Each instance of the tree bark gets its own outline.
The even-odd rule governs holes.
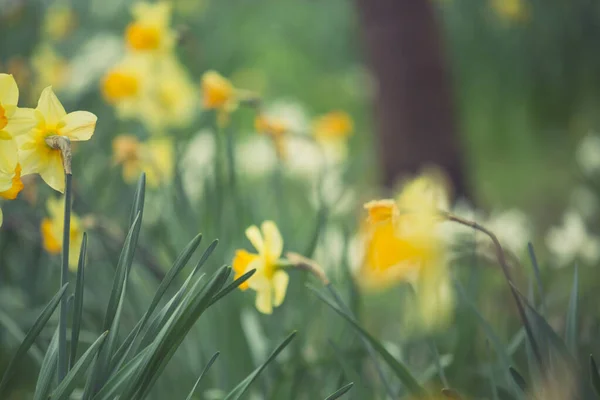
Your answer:
[[[363,28],[364,44],[377,85],[375,104],[376,123],[384,184],[390,188],[404,175],[417,173],[424,167],[432,165],[439,167],[446,173],[453,187],[455,197],[469,195],[461,154],[461,148],[456,125],[453,96],[446,61],[443,54],[440,33],[432,4],[427,0],[356,0]]]

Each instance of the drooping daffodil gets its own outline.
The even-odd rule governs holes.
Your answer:
[[[256,270],[253,276],[241,285],[240,289],[245,290],[249,288],[257,292],[255,303],[257,310],[265,314],[271,314],[274,308],[282,304],[288,287],[289,275],[282,267],[288,262],[281,258],[283,247],[283,240],[275,223],[271,221],[264,221],[260,229],[254,225],[249,227],[245,232],[248,239],[256,249],[257,253],[251,253],[245,250],[237,250],[232,264],[236,278],[254,269]]]
[[[71,141],[84,141],[90,139],[94,132],[97,118],[94,114],[86,111],[78,111],[67,113],[59,100],[54,93],[51,87],[47,87],[42,92],[34,114],[36,125],[25,134],[18,137],[20,162],[22,169],[22,175],[38,173],[48,185],[59,192],[64,192],[65,182],[64,178],[65,174],[61,151],[52,147],[46,142],[46,138],[53,136],[61,136],[66,137]]]

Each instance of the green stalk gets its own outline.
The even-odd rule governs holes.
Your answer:
[[[69,263],[70,230],[71,208],[72,186],[72,173],[65,173],[64,225],[63,230],[62,253],[61,278],[61,287],[68,283]],[[61,299],[59,319],[59,335],[58,339],[59,343],[58,356],[58,378],[59,384],[64,378],[68,371],[67,344],[67,327],[68,309],[67,298],[66,296]]]

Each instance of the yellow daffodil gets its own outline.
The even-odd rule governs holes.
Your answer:
[[[130,117],[136,114],[139,110],[142,101],[149,96],[149,89],[151,80],[150,70],[153,63],[150,59],[136,55],[128,55],[120,62],[108,71],[102,80],[101,89],[104,99],[109,103],[115,106],[118,112],[121,117]]]
[[[49,186],[60,192],[64,192],[64,173],[61,150],[51,148],[45,141],[47,137],[56,135],[66,137],[73,141],[84,141],[90,139],[94,132],[97,118],[94,114],[84,111],[77,111],[67,114],[64,108],[50,86],[42,91],[35,113],[35,118],[37,125],[26,134],[18,137],[19,144],[20,160],[23,175],[38,173]]]
[[[48,8],[44,20],[44,32],[49,39],[56,41],[64,39],[74,28],[76,24],[75,14],[72,9],[66,4],[58,2]]]
[[[278,307],[284,300],[290,276],[281,267],[287,262],[281,259],[283,247],[283,240],[275,223],[271,221],[266,221],[261,224],[261,229],[253,225],[246,230],[246,236],[259,254],[251,253],[245,250],[237,250],[232,264],[236,278],[256,268],[254,275],[240,287],[243,291],[249,288],[257,292],[255,304],[257,309],[264,314],[271,314],[274,307]]]
[[[58,198],[49,198],[47,202],[47,209],[49,217],[43,219],[40,227],[44,249],[51,254],[60,254],[62,250],[62,244],[64,221],[64,199]],[[70,225],[69,268],[74,272],[77,268],[80,249],[83,238],[83,227],[82,222],[77,215],[71,213]]]
[[[12,181],[18,161],[18,146],[16,140],[17,137],[26,133],[35,126],[34,112],[30,109],[20,108],[17,107],[19,92],[17,85],[12,75],[4,74],[0,74],[0,175],[6,177],[0,180],[0,191],[7,190],[11,187]]]
[[[205,109],[214,109],[218,111],[218,117],[217,122],[222,126],[226,124],[230,113],[234,111],[238,106],[238,98],[237,91],[230,81],[225,78],[215,71],[208,71],[203,74],[201,81],[202,99],[202,104]]]
[[[333,111],[317,118],[313,122],[313,134],[316,141],[321,144],[328,158],[335,162],[343,161],[347,156],[347,145],[348,137],[353,133],[353,123],[352,119],[346,112],[340,111]]]
[[[35,79],[34,89],[36,94],[48,86],[52,86],[54,90],[60,91],[66,84],[69,78],[70,67],[68,61],[63,57],[57,53],[51,45],[44,43],[36,48],[31,58],[31,64]]]
[[[174,127],[179,128],[189,125],[195,115],[197,108],[197,95],[196,90],[185,68],[173,56],[165,56],[155,63],[155,70],[153,76],[153,83],[144,97],[140,105],[140,118],[152,133],[161,133],[166,128]]]
[[[286,150],[284,141],[285,139],[285,135],[288,131],[288,128],[284,122],[276,118],[268,116],[264,114],[259,114],[255,119],[254,123],[256,131],[269,137],[273,143],[277,154],[280,159],[285,159],[286,155]]]
[[[416,316],[423,325],[429,327],[446,322],[452,306],[452,293],[446,258],[446,248],[438,226],[442,219],[439,212],[446,203],[446,193],[440,180],[435,175],[424,175],[408,183],[396,200],[377,200],[365,204],[368,215],[365,225],[366,244],[363,264],[359,272],[359,283],[366,288],[379,289],[387,287],[401,281],[409,282],[415,287],[417,298]]]
[[[134,21],[128,25],[125,35],[127,45],[130,50],[141,52],[153,52],[163,50],[170,50],[173,46],[176,35],[169,27],[171,18],[172,8],[168,2],[163,1],[156,3],[139,2],[132,6],[132,12]]]
[[[491,5],[495,12],[502,18],[513,21],[522,21],[528,17],[528,13],[525,4],[523,0],[491,0]]]
[[[157,187],[162,183],[170,181],[173,175],[173,165],[174,161],[173,148],[173,144],[171,140],[166,138],[151,139],[142,144],[134,135],[120,135],[113,140],[113,158],[115,163],[123,166],[123,178],[126,182],[131,183],[136,181],[142,172],[146,172],[147,183],[149,187]]]

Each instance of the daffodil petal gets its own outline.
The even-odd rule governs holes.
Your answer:
[[[5,131],[9,132],[11,135],[16,136],[22,135],[28,133],[36,126],[37,122],[36,114],[34,109],[28,108],[17,108],[13,114],[9,119],[6,128],[5,126]]]
[[[14,174],[4,173],[0,172],[0,192],[3,192],[10,189],[12,186],[12,182]]]
[[[9,136],[2,135],[0,138],[0,174],[6,175],[10,175],[10,180],[14,175],[14,171],[16,167],[18,160],[18,147],[16,141]]]
[[[3,222],[3,213],[1,207],[0,209],[0,227],[2,226]]]
[[[62,120],[65,124],[65,126],[61,128],[59,133],[64,136],[66,136],[75,141],[85,141],[90,139],[93,134],[96,125],[97,117],[92,113],[85,111],[75,111],[77,112],[72,112],[66,115]]]
[[[53,91],[51,86],[47,86],[42,92],[36,109],[42,114],[47,125],[56,125],[67,115],[65,110],[61,103]]]
[[[264,239],[264,246],[265,252],[268,256],[271,261],[275,261],[280,258],[281,254],[283,250],[283,240],[281,235],[276,225],[273,221],[264,221],[261,226]]]
[[[258,252],[260,254],[264,253],[264,248],[265,248],[262,236],[257,226],[253,225],[248,228],[247,228],[245,232],[246,236],[248,239]]]
[[[289,275],[284,270],[279,270],[275,272],[272,282],[274,294],[273,305],[276,307],[280,306],[284,300],[286,293],[289,281]]]
[[[40,157],[36,154],[35,145],[33,142],[28,140],[24,141],[20,141],[17,139],[19,142],[19,163],[22,169],[21,176],[37,173],[41,170],[42,166],[42,161]]]
[[[39,172],[40,175],[45,182],[52,188],[64,194],[65,182],[64,170],[63,168],[62,159],[58,151],[53,153],[49,161]]]
[[[266,287],[266,288],[262,290],[257,292],[256,298],[255,305],[258,311],[264,314],[272,314],[273,309],[272,298],[272,292],[270,287]]]
[[[15,80],[13,76],[9,74],[0,74],[0,104],[7,105],[17,105],[18,99],[19,94],[17,85]]]

